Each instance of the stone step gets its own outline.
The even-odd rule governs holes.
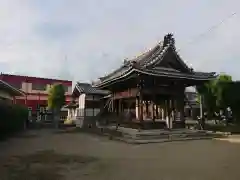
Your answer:
[[[204,132],[206,133],[194,133],[180,134],[182,133],[177,134],[173,134],[157,135],[139,136],[135,136],[132,134],[124,134],[122,137],[123,139],[137,141],[161,141],[170,140],[175,141],[173,140],[190,139],[213,138],[223,137],[224,136],[220,134],[208,133]]]
[[[198,133],[173,133],[159,134],[136,134],[133,136],[140,137],[147,137],[162,136],[193,136],[197,135],[197,136],[201,135],[205,135],[208,133],[200,133],[196,132]]]
[[[122,136],[126,138],[137,139],[165,139],[169,137],[169,135],[158,135],[152,136],[154,135],[150,136],[141,136],[127,135],[128,134]]]
[[[126,137],[130,137],[138,139],[144,138],[142,139],[150,139],[163,138],[167,138],[171,136],[172,137],[193,137],[197,136],[195,137],[202,136],[208,136],[209,134],[210,133],[202,132],[200,133],[180,133],[176,134],[178,133],[173,134],[167,133],[169,134],[145,134],[147,135],[139,134],[130,134],[124,133],[123,136]]]
[[[112,139],[115,139],[123,141],[129,143],[137,143],[141,144],[150,143],[162,142],[177,141],[191,140],[206,139],[210,139],[222,137],[225,135],[221,134],[218,134],[213,132],[202,130],[186,130],[182,129],[166,130],[140,130],[142,131],[133,130],[125,128],[119,128],[114,134],[116,135],[111,135]],[[109,129],[106,133],[110,133],[108,131],[115,131],[115,129]],[[118,137],[115,133],[119,133]]]
[[[164,139],[147,139],[149,140],[143,139],[135,139],[121,138],[117,137],[119,138],[113,138],[117,140],[118,140],[131,144],[142,144],[157,143],[172,142],[177,141],[181,141],[196,140],[211,139],[213,139],[213,137],[209,137],[207,136],[205,137],[196,137],[180,138],[166,139],[162,138]]]
[[[158,135],[173,134],[194,134],[198,133],[199,134],[204,133],[205,135],[206,131],[199,131],[201,130],[197,131],[183,131],[177,130],[179,131],[174,130],[176,131],[148,131],[132,132],[125,132],[123,133],[135,134],[137,136],[145,136]]]
[[[207,135],[200,135],[196,136],[198,135],[192,136],[185,136],[181,135],[183,136],[162,136],[146,137],[136,137],[128,136],[124,136],[124,138],[139,140],[147,140],[162,139],[174,139],[189,138],[194,138],[209,137],[213,137],[215,136]]]

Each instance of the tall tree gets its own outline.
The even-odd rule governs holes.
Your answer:
[[[198,97],[201,96],[202,98],[202,102],[204,109],[208,112],[208,116],[211,117],[212,117],[217,108],[216,105],[216,97],[214,93],[215,91],[214,92],[215,86],[215,81],[213,80],[214,81],[210,81],[200,86],[197,86],[198,96]]]
[[[60,117],[60,111],[62,107],[65,103],[65,92],[64,88],[62,84],[55,84],[49,89],[48,96],[48,108],[52,110],[53,114],[53,118],[55,127],[58,128]]]
[[[228,105],[228,100],[226,94],[229,88],[228,87],[230,82],[232,82],[232,77],[230,75],[224,74],[220,74],[216,80],[215,83],[214,89],[214,93],[216,97],[216,106],[220,109],[226,109]]]
[[[197,87],[198,93],[202,96],[204,101],[203,104],[208,113],[209,116],[212,117],[214,113],[220,109],[225,109],[228,105],[228,98],[229,98],[227,94],[229,83],[232,82],[232,78],[230,75],[224,74],[220,74],[216,79],[208,82],[201,86]]]
[[[224,97],[226,100],[227,105],[231,108],[234,118],[238,121],[236,122],[240,122],[240,110],[239,106],[240,102],[240,94],[239,96],[240,88],[240,82],[238,81],[235,81],[226,83],[227,84],[226,88],[224,92]]]

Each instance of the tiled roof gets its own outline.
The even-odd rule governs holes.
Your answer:
[[[123,65],[119,68],[113,72],[104,77],[100,77],[100,82],[95,86],[99,87],[103,84],[110,82],[111,82],[129,75],[135,72],[139,73],[143,73],[156,76],[165,76],[182,78],[191,79],[206,80],[215,76],[215,73],[211,73],[195,72],[190,69],[183,61],[175,50],[175,41],[171,34],[169,34],[164,37],[164,41],[158,44],[152,49],[146,52],[139,56],[128,61],[125,61]],[[172,68],[160,67],[154,66],[157,64],[161,62],[164,58],[164,57],[169,50],[174,53],[178,61],[185,70],[184,73]]]
[[[200,73],[202,74],[194,73],[194,72],[190,74],[191,73],[186,73],[178,72],[167,70],[161,69],[163,70],[149,69],[137,69],[136,72],[141,72],[139,73],[151,75],[158,76],[176,77],[182,79],[193,79],[204,80],[208,80],[210,78],[215,78],[215,73]]]
[[[78,105],[78,103],[73,102],[69,102],[71,103],[65,105],[65,106],[62,107],[64,108],[71,108],[79,106]]]
[[[109,91],[103,90],[101,90],[97,88],[92,86],[91,84],[87,83],[81,83],[77,82],[76,87],[79,92],[79,93],[90,94],[94,94],[105,95],[109,94]]]
[[[5,90],[11,94],[13,96],[23,96],[26,94],[24,92],[18,89],[17,89],[4,81],[0,80],[0,90]]]

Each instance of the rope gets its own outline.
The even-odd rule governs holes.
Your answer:
[[[187,43],[185,47],[194,43],[200,38],[201,38],[213,30],[216,29],[223,24],[228,20],[235,16],[237,13],[235,12],[233,13],[218,23],[212,26],[204,32],[200,34],[188,43]],[[178,52],[182,50],[183,49],[181,48],[176,51]]]

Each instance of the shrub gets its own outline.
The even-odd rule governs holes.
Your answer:
[[[28,112],[27,108],[21,105],[5,104],[7,103],[1,102],[0,103],[0,132],[1,130],[0,138],[5,138],[3,137],[9,136],[15,133],[24,129],[24,125],[28,117]]]

